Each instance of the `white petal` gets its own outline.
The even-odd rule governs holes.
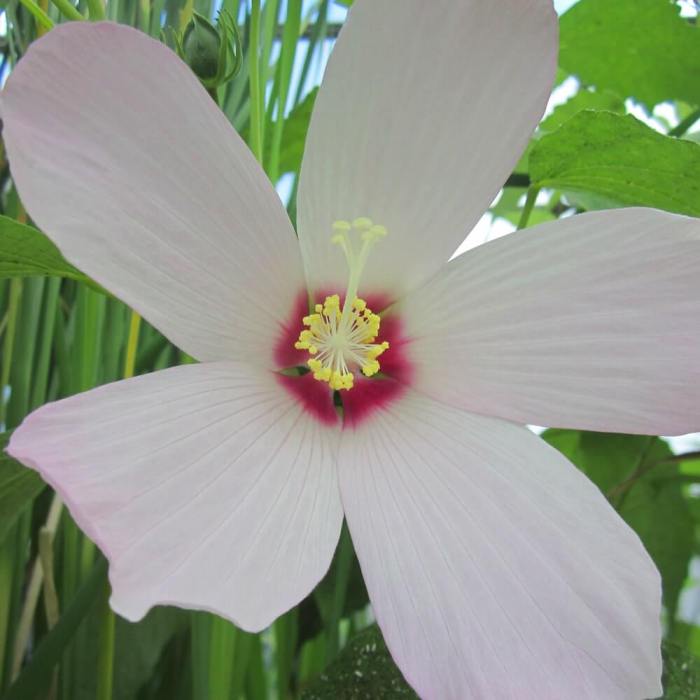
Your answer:
[[[550,0],[515,0],[507,3],[478,0],[356,0],[331,56],[313,112],[304,155],[298,198],[298,228],[307,272],[312,288],[344,287],[347,275],[341,251],[330,242],[332,221],[366,216],[387,227],[390,234],[373,251],[360,289],[388,293],[393,299],[424,281],[446,262],[487,208],[516,163],[547,103],[556,66],[558,24]]]
[[[59,492],[77,522],[109,558],[113,609],[130,620],[138,620],[157,603],[209,610],[226,617],[247,630],[258,631],[307,595],[328,569],[339,535],[342,517],[335,463],[336,434],[308,415],[278,384],[273,374],[251,372],[234,362],[183,366],[113,384],[48,405],[31,414],[13,434],[8,452],[37,471]]]
[[[403,402],[343,437],[339,466],[342,499],[372,604],[391,653],[412,686],[425,700],[530,700],[639,700],[660,695],[660,580],[638,537],[624,524],[597,489],[559,453],[524,428],[496,419],[468,414],[412,393]]]
[[[3,137],[7,146],[12,174],[29,214],[72,262],[134,308],[184,350],[202,360],[247,358],[269,365],[273,340],[304,283],[298,244],[281,202],[253,156],[186,65],[162,44],[133,29],[109,23],[69,23],[58,27],[32,45],[9,77],[2,95]]]
[[[408,336],[414,339],[406,348],[414,363],[416,387],[437,399],[477,412],[537,425],[644,434],[682,434],[700,429],[700,221],[649,209],[627,209],[581,215],[528,229],[478,247],[451,262],[444,273],[402,301],[401,310]]]

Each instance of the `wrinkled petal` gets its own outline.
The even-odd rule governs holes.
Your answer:
[[[620,519],[596,487],[559,453],[524,428],[498,419],[468,414],[413,393],[353,432],[345,432],[339,459],[340,492],[372,605],[392,655],[413,687],[425,700],[501,700],[528,699],[627,700],[660,696],[660,578],[637,536]]]
[[[388,228],[389,236],[374,249],[363,278],[362,289],[389,293],[394,298],[420,284],[446,262],[487,208],[516,163],[544,109],[551,89],[557,57],[557,20],[550,0],[516,0],[508,3],[479,0],[356,0],[331,56],[313,112],[306,143],[298,195],[298,228],[309,282],[314,290],[344,286],[347,274],[343,255],[329,240],[333,221],[366,216]]]
[[[285,322],[297,293],[304,285],[300,255],[291,225],[279,199],[252,155],[187,66],[164,45],[131,28],[109,23],[73,23],[60,26],[32,45],[12,73],[2,94],[3,133],[13,176],[25,206],[40,228],[53,239],[68,259],[138,311],[181,348],[201,360],[245,358],[268,366],[279,325]]]
[[[414,386],[437,399],[476,412],[539,425],[642,434],[682,434],[700,429],[700,221],[649,209],[629,209],[581,215],[538,226],[480,246],[452,261],[443,273],[399,304],[411,342],[406,347],[415,368]]]
[[[309,416],[278,384],[275,375],[250,371],[236,362],[183,366],[113,384],[48,405],[31,414],[12,436],[8,452],[23,463],[39,471],[63,498],[77,522],[109,558],[113,609],[129,620],[139,620],[151,606],[161,603],[214,611],[250,631],[260,630],[308,594],[328,569],[338,538],[343,516],[336,478],[334,433]]]

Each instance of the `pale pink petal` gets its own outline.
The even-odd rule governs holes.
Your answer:
[[[476,0],[356,0],[331,56],[313,112],[304,155],[298,198],[298,226],[309,284],[317,290],[344,286],[347,275],[343,255],[330,240],[332,222],[366,216],[387,227],[389,234],[373,251],[360,289],[391,294],[393,299],[422,282],[446,262],[491,202],[516,163],[546,105],[557,64],[557,23],[551,0],[514,0],[507,2]]]
[[[344,432],[339,461],[341,495],[373,608],[393,657],[414,689],[426,700],[630,700],[660,696],[660,577],[638,538],[616,514],[596,487],[559,453],[523,427],[497,419],[469,414],[412,393],[356,430]]]
[[[700,221],[649,209],[629,209],[580,215],[535,227],[477,247],[451,262],[444,273],[402,301],[399,308],[411,341],[405,348],[415,367],[414,381],[418,389],[438,399],[471,411],[539,425],[642,434],[682,434],[700,429]]]
[[[3,137],[7,148],[12,174],[29,214],[72,262],[142,314],[175,343],[198,359],[246,359],[266,365],[270,362],[272,343],[304,284],[300,255],[292,227],[277,195],[253,156],[189,69],[164,45],[133,29],[109,23],[69,23],[56,28],[34,43],[13,71],[2,94]]]
[[[129,620],[139,620],[151,606],[161,603],[212,611],[251,631],[260,630],[308,594],[328,569],[339,535],[342,517],[335,463],[336,433],[308,415],[279,385],[275,374],[251,371],[236,362],[183,366],[113,384],[44,407],[29,416],[14,433],[7,451],[21,462],[38,470],[63,498],[77,522],[109,558],[113,609]]]

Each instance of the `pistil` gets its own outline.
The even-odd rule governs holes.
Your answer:
[[[380,318],[369,309],[365,301],[357,296],[361,276],[371,250],[375,243],[387,234],[386,229],[365,218],[359,218],[352,222],[340,221],[334,223],[332,239],[344,252],[349,268],[348,284],[341,311],[340,299],[337,294],[326,297],[323,303],[316,304],[314,312],[301,320],[306,328],[299,335],[295,348],[307,350],[310,356],[307,362],[316,380],[327,382],[333,390],[350,390],[354,383],[354,369],[358,369],[367,377],[373,376],[381,369],[377,358],[390,346],[387,342],[374,343],[379,333]],[[361,245],[358,251],[353,238],[355,233],[359,233]]]

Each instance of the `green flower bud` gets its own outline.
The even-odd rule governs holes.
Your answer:
[[[237,26],[232,16],[226,11],[221,11],[218,16],[216,26],[196,11],[180,38],[170,27],[163,34],[163,41],[169,45],[173,46],[178,54],[190,67],[207,89],[211,91],[232,79],[240,69],[242,58],[242,46]]]
[[[218,74],[222,40],[216,27],[195,11],[184,32],[182,42],[183,58],[202,82],[207,82],[216,78]]]

